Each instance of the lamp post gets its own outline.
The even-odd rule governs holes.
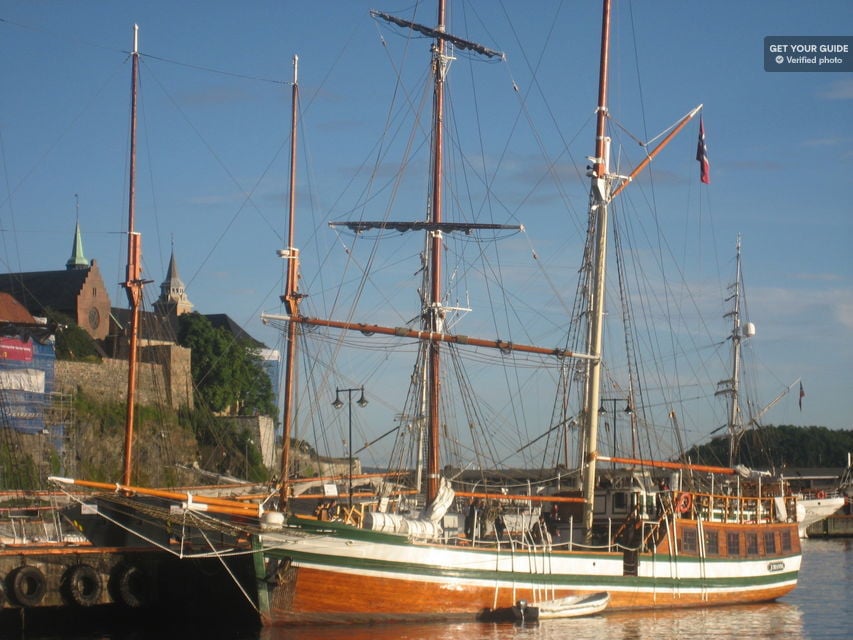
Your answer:
[[[250,444],[254,445],[254,441],[250,438],[247,438],[244,443],[244,449],[245,471],[245,477],[248,482],[249,479],[249,458],[248,449]]]
[[[616,419],[617,413],[616,404],[624,399],[621,398],[601,398],[601,405],[598,411],[600,416],[607,413],[607,409],[605,407],[605,403],[610,402],[612,403],[613,424],[613,451],[612,455],[616,457]],[[624,412],[628,417],[632,416],[634,412],[630,398],[624,400],[626,404]],[[633,430],[632,432],[632,444],[633,442]]]
[[[364,396],[364,387],[363,386],[356,388],[336,388],[336,397],[332,405],[337,409],[343,408],[343,403],[340,398],[341,393],[347,393],[348,401],[348,460],[349,464],[348,483],[348,506],[352,508],[352,486],[353,464],[352,437],[352,393],[356,391],[360,391],[360,396],[356,403],[361,407],[365,407],[368,403]]]

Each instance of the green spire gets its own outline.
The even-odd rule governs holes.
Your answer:
[[[88,268],[89,264],[84,255],[81,235],[79,221],[77,221],[75,231],[74,239],[71,256],[66,263],[66,270],[83,269]]]

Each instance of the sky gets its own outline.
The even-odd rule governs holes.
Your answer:
[[[326,221],[371,214],[372,199],[392,190],[396,145],[376,146],[382,133],[400,125],[389,104],[417,103],[427,97],[416,88],[427,72],[428,40],[404,41],[401,32],[369,17],[372,8],[433,25],[433,3],[341,1],[172,2],[0,0],[0,271],[61,270],[70,255],[75,221],[80,220],[86,257],[98,260],[114,305],[123,305],[122,281],[127,220],[130,63],[133,24],[139,24],[141,80],[137,152],[136,229],[142,233],[146,299],[155,300],[173,248],[190,300],[201,313],[227,313],[267,346],[281,348],[276,330],[261,322],[261,313],[279,313],[282,266],[275,254],[285,243],[292,57],[299,55],[300,117],[296,197],[306,290],[317,303],[331,287],[331,267],[345,265],[350,238],[327,228]],[[763,67],[763,38],[773,35],[845,35],[853,33],[853,5],[846,0],[623,3],[616,0],[610,98],[615,156],[629,168],[642,158],[635,141],[652,139],[700,103],[711,164],[711,184],[700,185],[695,154],[698,122],[690,124],[624,197],[643,224],[654,218],[654,233],[667,232],[670,253],[684,260],[697,308],[710,313],[707,332],[726,342],[725,285],[733,276],[734,246],[741,235],[750,320],[758,327],[748,355],[763,375],[755,391],[765,405],[799,378],[805,393],[800,409],[796,388],[774,404],[763,422],[853,429],[853,209],[849,192],[853,162],[853,76],[849,73],[767,73]],[[534,252],[558,274],[546,283],[504,254],[522,298],[539,286],[550,291],[575,278],[588,189],[583,168],[593,149],[600,9],[594,2],[499,2],[493,0],[459,3],[450,10],[450,31],[506,53],[505,62],[469,62],[461,51],[451,69],[452,90],[466,82],[473,67],[483,88],[453,104],[456,125],[475,131],[460,138],[490,170],[503,194],[486,215],[493,221],[525,225],[525,236],[510,239],[507,251]],[[379,380],[355,366],[337,386],[369,384],[374,436],[392,421],[395,406]],[[391,279],[385,298],[367,298],[366,308],[393,307],[395,322],[418,314]],[[396,185],[411,211],[393,217],[421,216],[426,195],[423,179]],[[556,342],[551,319],[525,339]],[[418,269],[385,262],[392,275]],[[310,254],[338,261],[320,270]]]

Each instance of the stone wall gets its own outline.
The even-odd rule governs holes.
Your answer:
[[[139,404],[154,405],[165,405],[175,409],[182,407],[193,407],[192,379],[190,373],[190,350],[176,346],[157,346],[142,349],[138,365],[137,386],[137,399]],[[118,402],[126,402],[127,392],[128,364],[126,360],[104,359],[99,363],[87,363],[64,361],[57,361],[55,382],[57,392],[70,393],[80,390],[87,394]]]
[[[279,464],[275,439],[275,427],[273,419],[268,416],[221,416],[216,419],[220,422],[226,424],[235,431],[246,431],[257,449],[261,452],[263,465],[269,468],[277,468]]]

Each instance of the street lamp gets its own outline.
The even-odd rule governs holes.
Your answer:
[[[613,424],[613,456],[616,457],[616,449],[617,445],[616,440],[617,436],[616,431],[616,419],[617,413],[616,404],[623,400],[620,398],[602,398],[600,407],[598,410],[599,415],[602,416],[608,412],[605,407],[605,403],[612,402]],[[629,397],[626,401],[626,405],[624,410],[624,414],[629,417],[633,415],[634,411]],[[633,442],[633,429],[632,431],[632,444]],[[607,422],[605,422],[605,429],[607,426]]]
[[[249,458],[248,449],[250,444],[254,445],[254,441],[250,438],[247,438],[244,443],[244,449],[245,471],[245,477],[248,482],[249,479]]]
[[[336,388],[336,397],[332,405],[337,409],[343,408],[343,403],[339,397],[342,392],[347,393],[348,401],[348,460],[349,464],[348,483],[348,506],[352,508],[352,485],[353,463],[352,438],[352,393],[355,391],[360,391],[360,396],[356,403],[361,407],[365,407],[368,403],[364,395],[364,386],[357,388]]]

